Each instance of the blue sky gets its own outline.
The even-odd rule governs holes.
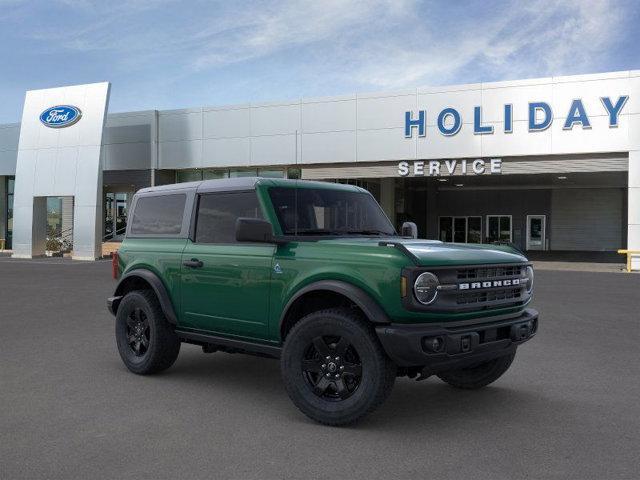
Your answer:
[[[20,121],[25,90],[106,80],[112,82],[110,112],[150,109],[164,109],[255,102],[438,85],[634,69],[640,69],[640,34],[636,33],[640,18],[640,2],[604,0],[530,0],[519,2],[488,1],[330,0],[302,1],[202,1],[136,0],[125,2],[114,0],[0,0],[0,123]]]

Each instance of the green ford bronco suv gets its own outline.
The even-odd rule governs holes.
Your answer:
[[[283,383],[293,403],[311,419],[334,426],[353,422],[375,409],[387,398],[398,375],[421,379],[434,375],[456,388],[473,389],[488,385],[506,372],[513,360],[518,346],[536,334],[538,313],[526,307],[532,299],[533,270],[524,255],[509,246],[449,244],[415,238],[415,224],[405,224],[400,237],[375,200],[365,189],[343,184],[259,178],[238,178],[153,187],[140,190],[134,197],[126,237],[113,261],[114,276],[120,280],[107,305],[116,318],[116,339],[119,352],[127,368],[136,374],[151,374],[168,368],[175,362],[182,342],[201,346],[205,352],[242,352],[280,359]]]

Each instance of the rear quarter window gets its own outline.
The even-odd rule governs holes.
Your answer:
[[[138,198],[133,214],[130,231],[130,235],[159,235],[163,236],[178,235],[181,233],[186,200],[186,194],[171,194],[167,195],[145,196]]]

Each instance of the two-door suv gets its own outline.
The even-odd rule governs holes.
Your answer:
[[[332,426],[353,422],[378,407],[388,397],[397,375],[420,379],[435,375],[456,388],[475,389],[489,384],[504,374],[513,361],[518,346],[536,334],[538,313],[526,307],[532,298],[533,269],[522,254],[510,246],[449,244],[414,238],[415,224],[406,224],[400,237],[371,194],[355,186],[332,183],[256,178],[236,178],[145,188],[134,196],[126,236],[113,262],[114,276],[120,280],[107,305],[116,318],[116,339],[119,352],[127,368],[136,374],[152,374],[168,368],[176,361],[182,342],[198,345],[205,351],[243,352],[280,359],[284,387],[297,407],[312,419]]]

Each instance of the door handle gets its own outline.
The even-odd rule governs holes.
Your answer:
[[[195,258],[191,258],[193,259],[185,261],[184,260],[183,265],[190,268],[202,268],[203,266],[203,262]]]

